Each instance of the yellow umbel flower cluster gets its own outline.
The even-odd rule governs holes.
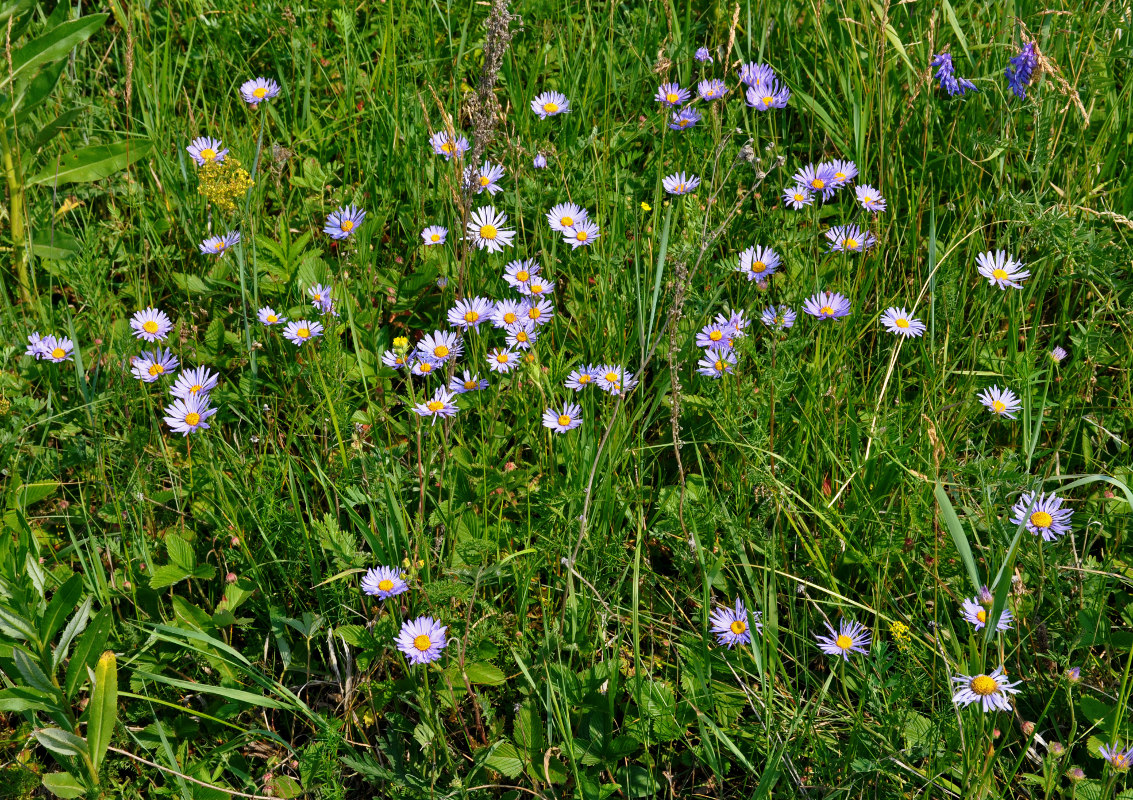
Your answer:
[[[199,169],[199,193],[222,211],[231,212],[236,210],[235,199],[244,196],[254,183],[251,177],[237,159],[230,156],[221,161],[209,161]]]
[[[890,633],[895,645],[899,651],[904,652],[910,644],[909,627],[902,622],[896,621],[890,625]]]

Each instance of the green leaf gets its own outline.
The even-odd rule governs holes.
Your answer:
[[[971,62],[971,55],[968,43],[962,29],[959,24],[956,14],[949,0],[943,0],[943,7],[944,15],[949,25],[952,29],[970,64]]]
[[[154,569],[150,577],[150,586],[154,589],[159,589],[171,586],[189,577],[190,573],[175,565],[170,564],[160,566]]]
[[[27,687],[19,686],[0,690],[0,712],[10,713],[15,712],[36,711],[47,712],[57,709],[53,696],[47,693]]]
[[[74,574],[56,590],[43,616],[40,620],[39,629],[40,642],[49,643],[54,639],[55,635],[78,603],[83,591],[83,584],[82,575]]]
[[[487,663],[474,662],[465,664],[464,671],[470,683],[478,685],[498,686],[506,682],[506,675],[499,668]],[[457,664],[453,674],[459,679],[459,668]]]
[[[64,112],[46,125],[38,132],[32,141],[30,147],[31,152],[36,152],[53,139],[63,130],[71,126],[86,109],[76,108]]]
[[[111,627],[110,609],[106,608],[96,614],[87,628],[77,642],[67,667],[64,683],[64,692],[67,698],[72,698],[87,676],[87,669],[104,649]]]
[[[91,694],[88,710],[87,740],[94,769],[97,771],[110,743],[117,719],[117,699],[118,695],[116,657],[112,651],[106,651],[101,656],[95,669],[94,687]]]
[[[42,779],[43,786],[55,796],[66,799],[82,797],[86,793],[86,789],[78,779],[66,772],[45,773]]]
[[[272,796],[286,800],[290,800],[300,796],[303,791],[300,785],[291,776],[279,775],[274,777],[270,783]]]
[[[43,35],[23,46],[12,55],[11,71],[4,70],[4,75],[0,82],[0,89],[15,81],[24,80],[30,77],[39,66],[65,57],[74,47],[87,39],[103,26],[109,15],[105,14],[97,14],[83,17],[59,25]]]
[[[71,644],[78,635],[85,629],[90,617],[90,611],[93,604],[93,597],[88,595],[79,609],[71,618],[63,632],[53,652],[53,668],[58,669],[65,659]]]
[[[201,693],[212,694],[242,703],[261,707],[282,709],[288,707],[280,702],[257,693],[177,679],[140,670],[135,670],[134,677],[161,683],[195,693]]]
[[[90,182],[102,179],[126,167],[149,154],[153,147],[149,141],[141,139],[131,139],[108,145],[93,145],[62,155],[57,164],[51,164],[25,182],[28,186],[41,185],[52,186],[78,182]]]
[[[166,535],[165,542],[170,561],[188,572],[192,572],[196,565],[196,558],[190,543],[178,535],[173,533]]]
[[[76,238],[61,230],[37,229],[34,234],[32,248],[34,254],[41,258],[57,261],[65,261],[73,257],[81,251],[82,245]]]
[[[13,0],[15,1],[0,5],[0,23],[7,23],[8,19],[13,16],[20,13],[32,5],[33,0]]]
[[[974,590],[978,594],[982,586],[978,571],[968,542],[962,526],[949,498],[942,485],[938,482],[935,487],[934,492],[942,517],[967,571]]]
[[[26,650],[21,647],[13,647],[12,659],[18,672],[26,685],[46,693],[53,694],[54,688],[49,678]]]
[[[52,752],[65,757],[84,757],[87,753],[87,745],[86,741],[74,734],[59,728],[47,728],[35,731],[35,736],[42,746]]]
[[[500,773],[510,779],[516,778],[524,771],[525,761],[515,746],[509,742],[504,741],[499,744],[484,762],[487,767]]]
[[[203,295],[209,292],[208,287],[202,278],[195,274],[174,272],[172,275],[173,282],[182,290],[189,294]]]
[[[0,633],[13,639],[26,640],[37,642],[34,626],[30,621],[5,606],[0,605]]]
[[[15,114],[16,123],[21,124],[32,110],[46,99],[56,87],[63,70],[66,65],[65,61],[61,60],[55,64],[48,66],[33,77],[28,83],[17,89],[12,107]]]
[[[620,768],[617,773],[617,779],[620,786],[625,790],[626,796],[630,798],[647,797],[654,795],[660,788],[660,784],[653,776],[649,770],[634,764]]]
[[[52,495],[60,485],[54,480],[20,485],[9,502],[9,507],[18,508],[26,512],[28,507]]]

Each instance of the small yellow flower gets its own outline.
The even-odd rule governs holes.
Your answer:
[[[906,650],[910,643],[909,630],[908,626],[901,622],[895,621],[890,626],[890,634],[897,648],[902,652]]]
[[[646,202],[642,201],[640,204],[641,210],[647,212],[652,210],[651,206]]]
[[[401,336],[393,338],[393,348],[399,353],[403,353],[408,347],[409,342],[407,337]]]
[[[231,212],[236,210],[235,200],[244,196],[253,184],[253,180],[237,159],[228,156],[223,162],[209,161],[198,172],[199,185],[198,192],[221,210]]]

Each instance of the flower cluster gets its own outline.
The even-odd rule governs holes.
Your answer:
[[[41,336],[38,332],[33,332],[28,336],[25,354],[37,360],[46,360],[58,363],[65,361],[72,360],[73,354],[73,343],[69,338],[62,336],[58,337],[54,335]]]

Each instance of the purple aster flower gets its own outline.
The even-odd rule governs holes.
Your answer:
[[[795,323],[797,315],[791,308],[783,306],[776,308],[773,304],[763,311],[761,315],[761,322],[767,327],[777,330],[785,330],[791,328]]]
[[[73,342],[67,337],[57,337],[53,335],[46,335],[40,341],[40,350],[42,354],[42,358],[57,363],[72,360],[73,354]]]
[[[704,351],[703,357],[697,363],[697,373],[711,378],[719,379],[726,373],[733,373],[732,367],[737,363],[737,356],[728,348],[711,348]]]
[[[509,349],[499,348],[495,348],[487,354],[487,362],[492,372],[507,373],[513,370],[520,362],[521,356],[517,353]]]
[[[460,158],[470,147],[469,141],[461,135],[454,138],[445,131],[438,131],[430,136],[429,143],[435,154],[444,156],[448,161],[455,157]]]
[[[227,250],[237,244],[241,241],[241,234],[237,231],[233,231],[221,236],[215,236],[209,237],[199,244],[199,249],[202,254],[221,256],[225,254]]]
[[[871,641],[871,632],[859,623],[846,619],[842,619],[836,632],[828,623],[824,623],[829,632],[829,636],[819,634],[815,636],[819,648],[826,654],[841,656],[844,660],[848,662],[850,652],[868,653]]]
[[[789,205],[795,210],[800,210],[813,202],[813,194],[807,186],[800,184],[784,191],[782,198],[785,204]]]
[[[885,199],[878,190],[868,184],[856,186],[855,193],[858,201],[864,209],[876,212],[884,212],[887,208],[887,204]]]
[[[579,404],[565,403],[559,411],[552,408],[547,408],[542,417],[542,425],[557,433],[561,434],[579,427],[582,423],[582,412]]]
[[[862,229],[856,225],[835,226],[827,230],[824,235],[830,243],[829,252],[862,252],[870,249],[878,242],[873,234],[867,230]]]
[[[830,200],[838,184],[834,169],[830,164],[821,163],[819,164],[809,164],[796,172],[792,179],[796,185],[805,187],[814,193],[821,194],[824,201]]]
[[[1053,493],[1048,494],[1025,492],[1012,508],[1011,524],[1018,526],[1024,525],[1034,535],[1042,537],[1044,541],[1052,542],[1071,531],[1072,509],[1063,507],[1064,500]]]
[[[840,160],[836,159],[825,163],[833,172],[835,186],[839,188],[845,185],[858,176],[859,172],[855,163],[848,160]]]
[[[240,90],[243,99],[255,109],[262,102],[276,98],[280,91],[280,86],[275,80],[259,77],[242,83]]]
[[[979,393],[978,397],[982,404],[995,414],[1012,420],[1016,419],[1015,413],[1022,408],[1022,404],[1018,397],[1009,389],[1001,389],[997,386],[993,386]]]
[[[709,79],[698,82],[698,94],[700,98],[706,101],[711,101],[723,98],[728,94],[729,90],[724,81],[717,79]]]
[[[551,229],[561,233],[565,233],[576,225],[588,219],[588,211],[573,203],[568,202],[555,205],[548,211],[546,218]]]
[[[496,303],[492,316],[492,322],[495,328],[506,329],[520,321],[526,314],[525,305],[522,301],[505,300]]]
[[[731,337],[727,325],[716,322],[712,322],[703,327],[696,337],[695,342],[697,347],[704,348],[717,348],[730,349],[729,341]]]
[[[538,331],[534,323],[524,320],[509,327],[506,339],[506,343],[509,348],[516,348],[520,350],[528,350],[538,339]]]
[[[1049,355],[1051,359],[1058,363],[1062,362],[1068,356],[1068,352],[1060,346],[1056,346],[1050,351]]]
[[[695,175],[686,176],[685,172],[680,172],[664,177],[662,183],[666,192],[671,195],[682,195],[694,192],[700,184],[700,178]]]
[[[148,342],[163,341],[168,335],[173,326],[173,324],[167,315],[162,311],[149,307],[144,310],[136,312],[130,320],[130,326],[133,331],[133,335]]]
[[[638,381],[633,377],[633,373],[618,365],[605,364],[596,368],[595,373],[597,383],[599,387],[613,395],[628,393],[637,385]]]
[[[588,365],[580,369],[575,369],[570,372],[564,383],[564,386],[577,392],[595,383],[594,366]]]
[[[207,367],[198,367],[193,369],[183,370],[170,389],[170,393],[174,398],[185,399],[191,396],[209,395],[218,383],[219,375],[210,371]]]
[[[537,169],[542,169],[546,168],[548,163],[546,157],[542,153],[538,153],[533,160],[533,167]]]
[[[962,603],[961,610],[961,617],[973,626],[978,631],[986,626],[989,614],[989,610],[979,603],[977,598],[965,598]],[[1008,610],[1004,609],[1001,613],[999,621],[996,627],[999,632],[1010,630],[1013,619],[1012,613]]]
[[[687,129],[696,125],[702,118],[699,112],[694,108],[683,108],[673,113],[668,126],[670,129],[680,131]]]
[[[454,415],[460,410],[453,401],[455,397],[454,393],[443,387],[437,387],[432,398],[414,405],[412,410],[421,417],[431,416],[434,425],[438,418],[446,418]]]
[[[504,227],[508,218],[506,214],[496,211],[491,205],[474,210],[466,228],[467,236],[478,248],[493,253],[501,251],[505,247],[512,246],[515,231]]]
[[[709,52],[708,48],[702,46],[695,51],[694,58],[699,62],[713,64],[713,59]]]
[[[176,400],[168,407],[164,409],[164,420],[172,430],[186,436],[199,430],[210,429],[207,419],[216,413],[218,409],[210,407],[210,399],[208,395],[200,395]]]
[[[654,99],[664,106],[669,108],[678,107],[689,100],[691,96],[691,92],[687,89],[681,88],[677,83],[663,83],[658,89]]]
[[[464,330],[474,329],[478,330],[479,326],[490,318],[494,310],[492,302],[488,299],[483,297],[473,297],[468,299],[458,300],[453,308],[448,311],[447,316],[448,321],[451,326]]]
[[[740,272],[746,276],[749,281],[764,281],[776,272],[780,264],[780,258],[773,249],[754,246],[746,249],[740,253],[738,264],[736,271]]]
[[[364,594],[372,596],[377,596],[379,600],[385,600],[408,591],[409,586],[402,571],[396,568],[385,566],[368,569],[361,581],[361,588]]]
[[[924,334],[927,329],[925,324],[919,319],[911,318],[904,308],[890,307],[880,316],[880,322],[890,333],[904,337],[919,337]]]
[[[356,207],[351,204],[337,209],[329,214],[323,231],[333,239],[340,240],[348,238],[363,221],[366,214],[365,210]]]
[[[401,352],[394,350],[387,350],[383,352],[381,359],[383,364],[394,369],[400,370],[406,368],[409,363],[409,357],[407,353]]]
[[[429,616],[423,616],[416,619],[404,622],[396,639],[396,646],[407,658],[411,665],[425,664],[438,660],[447,644],[446,634],[447,628]]]
[[[258,314],[258,318],[260,322],[266,325],[273,325],[283,323],[287,321],[285,317],[280,317],[274,309],[269,306],[259,309]]]
[[[43,337],[36,331],[28,336],[28,344],[25,351],[25,355],[30,356],[38,360],[46,357],[43,347]]]
[[[425,336],[417,343],[416,348],[419,354],[432,360],[439,364],[458,357],[463,353],[463,345],[459,333],[438,330]]]
[[[545,324],[551,320],[554,315],[554,309],[552,303],[547,298],[532,298],[527,300],[522,304],[521,321],[524,316],[525,318],[535,325],[540,326]]]
[[[477,375],[472,374],[469,370],[464,370],[462,376],[453,375],[449,383],[449,390],[456,394],[463,394],[468,392],[484,390],[488,388],[489,383],[486,379],[482,379]]]
[[[594,222],[587,219],[579,222],[563,231],[563,235],[564,241],[570,245],[573,250],[581,246],[590,246],[599,238],[600,234],[599,226]]]
[[[417,352],[411,355],[407,353],[407,358],[411,358],[410,370],[411,374],[420,377],[427,377],[435,373],[442,364],[429,356]]]
[[[977,268],[980,275],[988,279],[990,285],[997,286],[1001,291],[1009,287],[1017,289],[1022,289],[1022,281],[1029,277],[1031,273],[1023,268],[1023,264],[1014,260],[1005,250],[999,250],[994,252],[990,251],[977,255]]]
[[[151,351],[143,351],[137,358],[133,359],[131,371],[135,378],[147,383],[152,383],[158,380],[163,376],[173,374],[177,369],[179,362],[169,349]]]
[[[1115,742],[1113,746],[1103,745],[1099,746],[1098,751],[1101,756],[1107,761],[1111,769],[1117,772],[1125,772],[1133,768],[1133,748],[1123,748],[1120,742]]]
[[[751,627],[755,627],[758,632],[762,633],[761,613],[757,611],[749,613],[741,599],[737,597],[734,607],[723,606],[716,609],[708,616],[712,631],[717,637],[718,644],[725,645],[730,649],[737,644],[745,645],[751,643]]]
[[[323,325],[318,322],[313,322],[306,320],[288,322],[283,333],[284,337],[299,347],[305,343],[323,335],[324,329]]]
[[[851,313],[851,305],[848,299],[840,293],[820,292],[807,299],[803,305],[804,312],[819,319],[835,319],[847,316]]]
[[[741,82],[750,87],[757,88],[770,83],[776,80],[776,76],[773,69],[768,64],[750,62],[741,65],[738,71],[738,75]]]
[[[1005,70],[1005,74],[1012,92],[1020,99],[1026,99],[1026,88],[1031,82],[1035,69],[1038,65],[1038,58],[1034,42],[1027,42],[1016,56],[1010,59],[1010,64]]]
[[[532,275],[530,279],[525,283],[520,284],[515,288],[521,295],[532,297],[538,297],[551,294],[554,290],[555,282],[540,275]]]
[[[324,314],[333,311],[334,305],[331,287],[326,285],[318,284],[307,289],[307,293],[311,300],[312,306]]]
[[[985,713],[995,710],[1010,711],[1011,707],[1007,696],[1017,694],[1019,682],[1008,682],[1002,666],[989,674],[982,674],[974,676],[961,675],[952,677],[952,682],[957,690],[953,697],[953,702],[960,707],[965,707],[974,703],[979,703]]]
[[[486,160],[478,172],[470,166],[465,170],[464,176],[465,184],[479,194],[485,191],[493,195],[503,190],[497,183],[505,175],[505,168],[501,165],[495,165]]]
[[[199,167],[211,162],[222,163],[229,150],[222,147],[221,140],[208,137],[197,137],[186,149]]]
[[[444,244],[447,238],[448,231],[445,227],[437,225],[426,226],[421,235],[425,246],[431,246]]]
[[[747,105],[759,111],[766,111],[773,108],[778,109],[786,107],[791,94],[790,90],[776,79],[768,81],[757,86],[751,86],[746,90],[745,97]]]
[[[570,111],[570,103],[566,96],[558,92],[551,91],[539,94],[532,100],[530,106],[533,112],[542,120]]]

